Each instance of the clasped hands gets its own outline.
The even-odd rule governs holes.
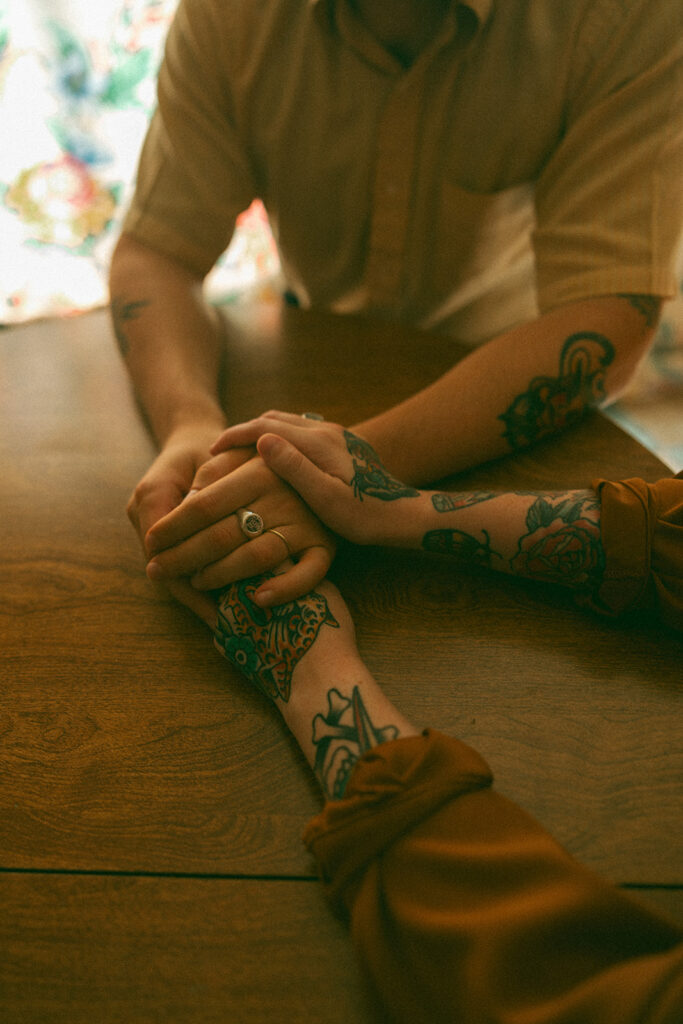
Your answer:
[[[253,594],[253,600],[264,608],[278,605],[306,594],[325,577],[336,551],[336,542],[329,529],[357,543],[381,542],[387,535],[385,503],[396,498],[416,496],[420,493],[390,478],[370,444],[336,424],[316,421],[272,410],[257,419],[226,429],[211,446],[208,459],[198,466],[184,497],[176,492],[175,500],[143,533],[144,517],[141,511],[146,489],[139,484],[128,513],[141,534],[149,558],[148,575],[192,605],[178,590],[178,584],[203,596],[238,580],[275,570]],[[247,541],[241,530],[236,513],[245,507],[261,516],[265,529],[261,535]],[[372,497],[381,501],[363,501]]]

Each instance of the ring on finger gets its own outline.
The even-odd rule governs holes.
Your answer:
[[[287,540],[281,532],[273,528],[269,528],[263,532],[275,534],[279,538],[280,538],[284,544],[287,551],[287,555],[290,559],[292,556],[292,551],[289,544]]]
[[[239,508],[236,513],[240,529],[244,537],[248,540],[253,539],[261,535],[264,531],[264,523],[262,517],[258,514],[249,509]]]

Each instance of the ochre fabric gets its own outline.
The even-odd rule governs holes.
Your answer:
[[[360,964],[385,1010],[381,1020],[421,1024],[679,1024],[683,1019],[683,933],[674,924],[644,908],[575,861],[530,816],[491,788],[490,772],[478,754],[456,740],[429,729],[421,736],[399,739],[376,748],[358,762],[342,802],[328,804],[308,828],[304,840],[319,862],[322,876],[335,903],[347,913]]]
[[[303,305],[386,317],[427,329],[440,329],[472,345],[565,302],[618,293],[674,294],[676,283],[672,267],[683,214],[680,179],[683,162],[683,3],[636,0],[477,0],[451,5],[438,34],[408,71],[377,43],[356,17],[348,0],[181,0],[159,78],[159,106],[142,153],[137,189],[124,229],[203,276],[228,244],[237,214],[258,195],[268,209],[288,285]]]
[[[605,571],[598,597],[605,609],[614,614],[640,609],[654,610],[661,620],[675,629],[683,631],[683,473],[651,484],[636,478],[615,482],[597,479],[592,485],[601,500],[601,538],[605,556]]]

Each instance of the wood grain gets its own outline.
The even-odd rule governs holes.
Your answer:
[[[299,835],[321,801],[309,773],[275,713],[214,651],[205,627],[147,583],[139,546],[123,512],[128,496],[154,454],[140,421],[103,312],[70,321],[30,325],[0,333],[0,515],[3,543],[0,549],[0,951],[0,1017],[9,1024],[288,1020],[368,1020],[346,936],[327,912]],[[683,920],[680,805],[683,790],[682,641],[644,619],[614,625],[580,610],[560,591],[481,572],[459,572],[435,555],[343,546],[333,572],[354,613],[362,652],[391,697],[417,722],[459,735],[489,758],[501,790],[521,802],[583,860]],[[465,353],[449,339],[273,306],[230,311],[226,401],[233,420],[255,415],[268,407],[319,411],[329,418],[353,424],[428,383]],[[585,486],[598,476],[655,479],[667,473],[661,462],[597,413],[568,435],[457,477],[457,487],[536,489]]]
[[[0,875],[0,899],[4,908],[0,920],[0,1011],[4,1024],[269,1024],[274,1020],[292,1024],[365,1024],[377,1019],[366,1002],[351,948],[343,927],[330,913],[315,883],[239,880],[50,876]]]

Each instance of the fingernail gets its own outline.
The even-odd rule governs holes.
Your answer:
[[[183,499],[184,502],[186,500],[195,494],[199,492],[199,488],[192,488],[192,489],[188,491]]]
[[[158,563],[152,561],[147,564],[146,571],[147,575],[150,580],[157,582],[163,579],[164,574],[162,568]]]
[[[276,455],[278,451],[282,449],[283,445],[282,439],[274,435],[264,435],[259,441],[257,446],[260,454],[266,456]]]
[[[253,600],[258,606],[267,607],[273,599],[273,591],[269,589],[259,590],[253,594]]]

